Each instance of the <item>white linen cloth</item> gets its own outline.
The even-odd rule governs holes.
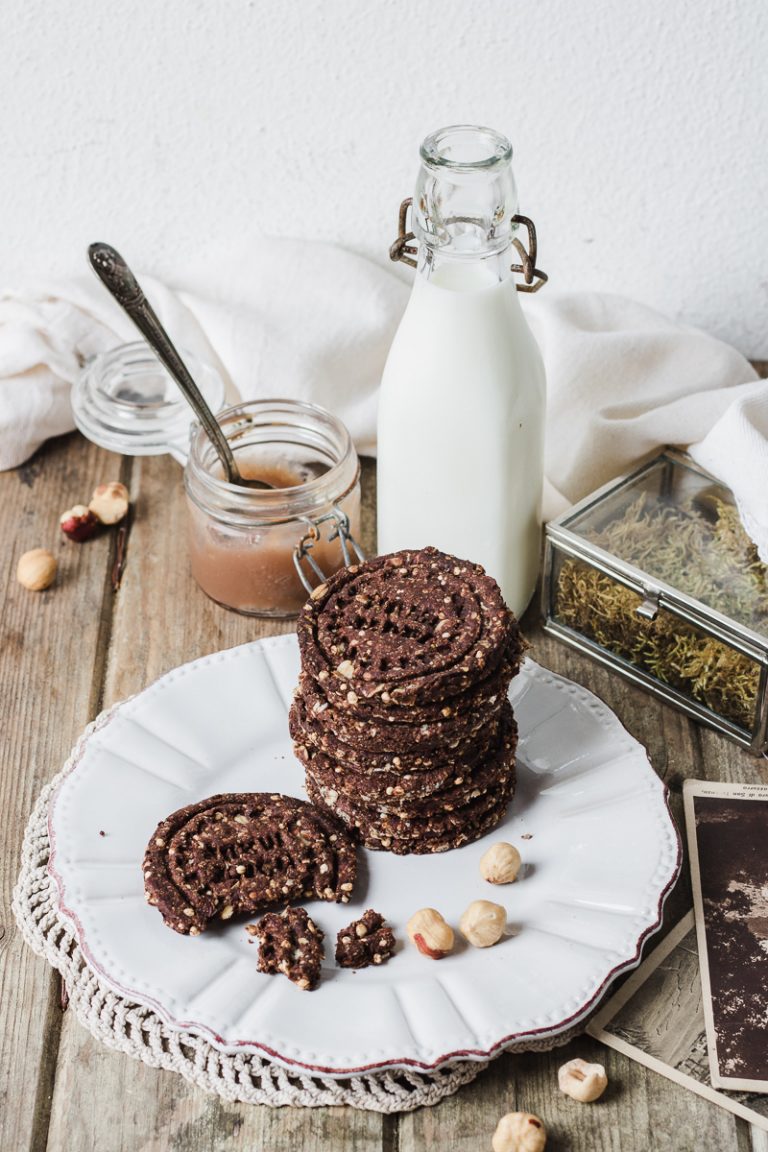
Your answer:
[[[548,518],[668,444],[689,446],[693,457],[734,490],[745,527],[768,562],[768,381],[756,382],[756,375],[741,353],[701,331],[675,323],[643,305],[615,296],[593,293],[558,295],[550,287],[522,301],[545,358],[548,389],[545,514]],[[386,354],[411,289],[399,276],[341,248],[314,243],[258,238],[237,252],[207,252],[180,270],[176,291],[140,274],[144,290],[176,343],[213,363],[224,375],[230,399],[287,396],[315,401],[334,412],[348,425],[360,453],[374,453],[377,389]],[[139,335],[94,275],[86,272],[79,278],[0,295],[0,470],[18,466],[47,438],[73,428],[68,391],[89,356]]]

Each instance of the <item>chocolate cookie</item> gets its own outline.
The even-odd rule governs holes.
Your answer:
[[[303,762],[309,774],[323,787],[341,789],[356,796],[365,804],[390,800],[394,803],[425,798],[444,788],[457,780],[461,782],[465,777],[466,770],[460,765],[448,763],[434,769],[421,772],[402,773],[395,770],[388,772],[379,771],[368,773],[348,766],[309,746],[295,743],[294,750],[299,759]]]
[[[356,870],[356,848],[344,828],[332,815],[294,797],[262,793],[236,793],[217,795],[174,812],[158,826],[147,847],[143,863],[146,899],[158,908],[166,925],[183,934],[198,935],[213,919],[226,920],[235,915],[308,897],[347,903],[354,885]]]
[[[323,946],[324,934],[311,919],[304,908],[286,908],[280,913],[267,913],[258,923],[246,926],[248,933],[259,941],[258,971],[271,974],[282,973],[303,990],[312,990],[316,988],[320,978],[323,956]]]
[[[404,776],[393,773],[379,773],[367,776],[361,773],[352,773],[321,753],[307,761],[307,776],[319,790],[326,804],[333,810],[335,798],[342,791],[360,805],[369,806],[379,812],[403,816],[426,816],[459,807],[507,781],[517,742],[517,728],[510,707],[507,703],[501,739],[488,754],[471,766],[453,767],[446,776],[444,770],[430,771]]]
[[[496,703],[498,697],[506,693],[510,679],[518,669],[520,660],[520,637],[516,634],[508,652],[492,670],[475,684],[460,692],[423,703],[414,703],[402,699],[400,695],[384,693],[386,698],[383,702],[379,693],[370,697],[359,697],[355,691],[349,688],[345,679],[331,676],[314,682],[314,691],[341,713],[360,721],[377,723],[388,722],[416,725],[438,723],[448,718],[460,719],[481,713]],[[312,679],[308,673],[301,673],[297,692],[302,693],[307,679]]]
[[[306,760],[302,745],[311,756],[311,749],[324,753],[341,764],[365,772],[377,772],[418,773],[453,764],[459,767],[472,762],[483,756],[498,738],[502,711],[495,713],[477,732],[451,742],[443,748],[432,749],[416,746],[398,753],[378,750],[374,742],[361,741],[359,747],[343,742],[322,720],[323,712],[320,716],[308,714],[306,702],[300,695],[293,699],[289,715],[289,727],[299,758]]]
[[[459,829],[455,828],[441,836],[421,840],[411,837],[401,838],[390,836],[380,836],[368,831],[365,835],[361,835],[361,842],[365,848],[375,851],[387,851],[399,855],[422,854],[435,854],[454,849],[478,840],[498,826],[505,816],[511,797],[511,791],[500,796],[496,806],[488,809],[484,815],[470,826]]]
[[[472,798],[465,804],[457,808],[449,807],[427,816],[400,816],[357,803],[347,795],[337,793],[331,803],[308,775],[306,779],[307,793],[314,804],[324,808],[339,818],[356,838],[366,845],[373,839],[385,847],[387,840],[412,843],[414,851],[419,851],[419,846],[433,840],[451,840],[453,836],[473,831],[482,824],[488,812],[495,809],[503,802],[505,809],[511,798],[514,787],[514,770],[510,769],[506,780],[500,781],[494,790]]]
[[[331,697],[354,693],[359,701],[377,697],[384,706],[395,698],[402,703],[422,705],[463,692],[488,676],[508,653],[521,648],[516,620],[505,604],[496,582],[486,575],[482,567],[446,555],[432,548],[388,555],[339,571],[315,590],[300,616],[297,628],[303,667]]]
[[[359,719],[357,714],[332,707],[322,693],[318,691],[311,680],[305,680],[301,694],[308,716],[336,739],[357,749],[374,748],[379,752],[386,751],[395,754],[412,751],[416,748],[433,750],[447,748],[459,742],[474,738],[497,717],[506,699],[506,692],[499,692],[494,698],[494,703],[466,716],[449,715],[434,721],[413,724],[408,721],[404,709],[393,710],[392,715],[384,719]]]
[[[379,965],[386,962],[392,956],[396,942],[394,934],[386,924],[384,918],[376,911],[368,909],[362,917],[338,932],[335,955],[337,964],[341,967],[360,969],[372,965]]]

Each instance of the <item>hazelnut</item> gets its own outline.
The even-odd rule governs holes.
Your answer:
[[[81,543],[94,535],[100,524],[99,520],[91,509],[83,505],[75,505],[60,516],[60,526],[62,531],[68,538]]]
[[[464,912],[459,923],[460,930],[469,943],[477,947],[488,947],[493,945],[501,939],[506,926],[506,911],[502,906],[485,900],[478,900],[471,903]]]
[[[521,865],[521,859],[519,851],[511,844],[504,842],[497,842],[490,847],[480,859],[480,871],[483,878],[492,884],[505,884],[515,882]]]
[[[122,520],[127,513],[129,505],[129,496],[127,488],[121,483],[116,481],[100,485],[94,490],[89,506],[90,511],[95,515],[102,524],[109,525],[116,524]]]
[[[408,935],[422,954],[434,959],[440,959],[452,951],[454,943],[454,935],[453,930],[446,922],[440,913],[432,908],[425,908],[415,912],[408,922],[407,929]]]
[[[592,1102],[598,1099],[605,1091],[608,1081],[604,1067],[597,1063],[589,1063],[580,1058],[576,1058],[559,1067],[558,1074],[558,1082],[560,1090],[567,1095],[580,1102]]]
[[[513,1112],[502,1117],[498,1124],[492,1139],[492,1152],[542,1152],[546,1144],[546,1130],[542,1121],[535,1115],[522,1112]]]
[[[29,590],[40,591],[49,587],[55,579],[57,570],[57,562],[52,553],[44,549],[38,548],[26,552],[20,557],[17,567],[17,581]]]

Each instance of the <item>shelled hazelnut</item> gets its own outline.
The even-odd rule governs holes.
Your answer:
[[[454,932],[439,912],[431,908],[424,908],[416,912],[409,920],[407,926],[408,935],[422,954],[434,959],[441,959],[452,951],[454,943]]]
[[[576,1058],[559,1067],[558,1074],[558,1082],[560,1090],[567,1095],[580,1102],[594,1102],[605,1092],[608,1082],[605,1068],[599,1063],[589,1063],[580,1058]]]
[[[93,495],[89,503],[89,508],[102,524],[111,525],[119,523],[127,514],[129,505],[129,494],[127,489],[122,483],[116,481],[100,485],[94,490]]]
[[[480,872],[484,879],[493,884],[506,884],[514,882],[518,875],[521,865],[521,857],[519,851],[512,845],[506,842],[497,842],[490,847],[480,859]]]
[[[20,557],[17,567],[17,581],[26,588],[33,591],[41,591],[49,587],[55,579],[57,571],[57,562],[52,553],[45,549],[37,548],[26,552]]]
[[[504,933],[506,925],[506,911],[502,906],[486,900],[478,900],[472,902],[464,912],[459,923],[460,931],[470,944],[477,947],[488,947],[497,943]]]
[[[93,536],[100,526],[100,522],[92,510],[84,505],[76,505],[64,512],[60,518],[60,527],[63,533],[70,539],[78,543],[83,542]]]
[[[522,1112],[513,1112],[502,1117],[498,1124],[492,1139],[493,1152],[542,1152],[546,1145],[546,1130],[542,1121],[535,1115]]]

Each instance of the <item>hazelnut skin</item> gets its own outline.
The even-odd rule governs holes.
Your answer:
[[[431,908],[424,908],[416,912],[409,920],[407,926],[408,935],[422,954],[434,959],[441,959],[453,950],[454,940],[453,930],[447,923],[439,912]]]
[[[63,533],[70,539],[78,543],[83,542],[93,536],[100,526],[100,522],[94,513],[87,507],[83,505],[76,505],[63,513],[60,519],[60,527]]]
[[[500,1119],[492,1139],[493,1152],[542,1152],[546,1145],[546,1130],[542,1121],[536,1115],[520,1112],[508,1113]]]
[[[17,579],[20,584],[31,591],[41,591],[49,587],[55,579],[57,571],[57,562],[53,554],[44,549],[38,548],[26,552],[20,557],[17,567]]]

